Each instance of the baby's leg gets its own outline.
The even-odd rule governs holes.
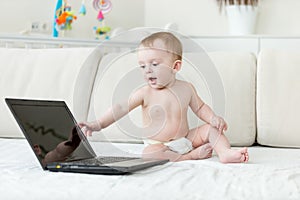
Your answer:
[[[188,153],[183,155],[175,152],[171,150],[166,146],[163,144],[151,144],[153,145],[148,145],[143,151],[143,158],[147,158],[168,159],[173,162],[187,160],[192,160],[203,159],[208,158],[212,156],[212,149],[210,145],[211,144],[206,144],[199,147],[193,150]]]
[[[231,149],[230,144],[228,140],[223,133],[220,132],[215,128],[209,125],[208,124],[209,128],[207,129],[209,129],[208,133],[209,133],[208,138],[210,142],[211,142],[214,149],[217,153],[222,163],[236,163],[247,162],[249,159],[248,151],[246,147],[242,148],[243,149],[235,150]]]
[[[234,163],[247,162],[249,158],[247,150],[247,148],[243,148],[239,150],[235,150],[231,149],[230,144],[227,138],[215,128],[208,124],[206,124],[190,131],[188,137],[193,143],[193,145],[198,145],[202,143],[206,143],[209,142],[212,146],[212,147],[217,153],[222,163]]]
[[[207,143],[205,144],[204,144],[196,148],[190,152],[191,156],[195,159],[206,159],[212,157],[212,153],[213,149],[211,145],[209,144],[211,143]]]
[[[146,146],[143,151],[143,158],[147,158],[164,159],[168,159],[173,162],[183,160],[181,157],[182,157],[182,155],[174,152],[169,149],[168,147],[163,144],[153,144]]]

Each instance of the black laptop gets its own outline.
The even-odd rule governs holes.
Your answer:
[[[56,172],[71,172],[96,174],[119,175],[130,173],[147,168],[166,163],[169,160],[145,159],[141,158],[125,157],[124,156],[118,157],[114,156],[108,157],[97,157],[86,137],[82,132],[69,109],[64,101],[33,100],[27,99],[20,99],[6,98],[5,100],[12,113],[26,138],[39,161],[44,170],[48,170]]]

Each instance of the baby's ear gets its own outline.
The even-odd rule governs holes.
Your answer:
[[[180,60],[176,60],[174,63],[173,67],[173,71],[176,73],[177,72],[181,69],[182,61]]]

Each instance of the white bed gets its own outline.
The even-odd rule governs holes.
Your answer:
[[[115,199],[232,199],[300,199],[300,149],[272,148],[254,146],[249,148],[250,158],[250,162],[246,164],[221,164],[216,156],[206,160],[192,161],[186,161],[174,163],[170,163],[152,168],[132,174],[123,176],[113,176],[48,172],[50,171],[43,171],[25,139],[0,139],[0,168],[1,172],[0,179],[0,199],[90,199],[106,199],[110,200]],[[139,155],[143,147],[142,144],[107,143],[93,142],[92,144],[97,154],[107,155],[111,153],[120,155],[129,154]]]

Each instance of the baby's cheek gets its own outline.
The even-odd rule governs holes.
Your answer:
[[[169,82],[173,79],[174,76],[171,72],[169,68],[165,70],[160,72],[160,73],[157,74],[157,76],[158,76],[161,83],[165,84]]]

